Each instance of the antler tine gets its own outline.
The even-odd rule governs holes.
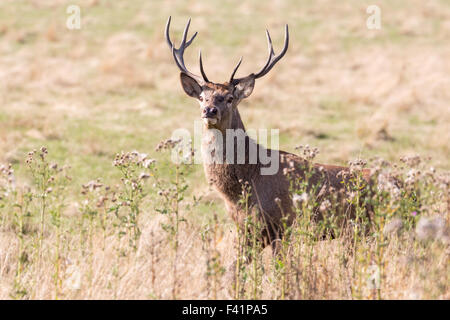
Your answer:
[[[190,26],[191,20],[191,18],[189,18],[187,25],[185,27],[183,34],[182,43],[182,47],[186,48],[187,47],[189,46],[196,36],[197,34],[197,32],[194,33],[194,34],[188,42],[186,43],[187,34]]]
[[[191,20],[191,18],[189,18],[188,22],[184,29],[183,36],[180,48],[174,50],[183,50],[189,46],[195,38],[199,32],[195,32],[194,34],[189,41],[186,42],[187,35],[189,28]],[[171,16],[169,16],[165,29],[165,37],[170,49],[174,46],[170,38],[170,32],[169,32],[171,20]]]
[[[285,34],[284,47],[280,54],[277,57],[274,52],[271,38],[268,30],[266,30],[267,40],[268,44],[268,48],[269,54],[268,59],[264,67],[256,74],[255,75],[255,79],[259,78],[267,74],[280,59],[284,56],[287,51],[289,43],[289,35],[288,26],[286,23],[285,30]]]
[[[185,49],[191,44],[197,35],[196,31],[189,41],[186,41],[189,28],[191,20],[190,17],[184,29],[183,34],[182,40],[179,48],[175,48],[170,38],[170,32],[169,32],[171,20],[171,16],[170,15],[166,24],[165,33],[166,40],[172,52],[175,61],[178,67],[181,71],[186,73],[194,77],[198,78],[200,77],[196,75],[187,70],[184,61],[184,57],[183,57]],[[204,76],[204,80],[207,81],[206,79]]]
[[[230,78],[229,83],[232,84],[234,79],[234,77],[238,69],[242,62],[243,57],[241,57],[239,61],[235,67]]]
[[[266,29],[266,33],[268,48],[269,55],[266,63],[264,66],[258,74],[262,73],[269,65],[271,61],[271,59],[275,56],[275,52],[274,51],[272,42],[270,34],[268,30],[269,29]]]
[[[204,80],[204,81],[209,82],[209,81],[204,70],[203,66],[201,50],[200,49],[199,56],[199,62],[201,74]]]
[[[170,49],[172,49],[173,45],[172,41],[171,41],[169,32],[171,20],[171,16],[170,15],[166,23],[165,32],[165,37]]]

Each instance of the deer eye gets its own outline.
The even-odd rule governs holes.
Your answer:
[[[198,99],[200,99],[198,100],[202,102],[203,101],[203,97],[201,96],[200,95]]]
[[[233,97],[229,97],[227,100],[228,105],[229,104],[233,102]]]

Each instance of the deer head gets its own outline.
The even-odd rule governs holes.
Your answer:
[[[191,20],[189,20],[184,30],[182,40],[179,48],[175,48],[170,38],[169,32],[171,17],[169,17],[166,25],[165,34],[167,42],[172,52],[176,64],[181,72],[180,77],[182,86],[186,94],[198,100],[201,110],[201,116],[207,128],[214,128],[223,131],[231,127],[232,116],[241,100],[248,97],[252,92],[255,84],[255,80],[262,77],[268,73],[273,67],[285,54],[288,48],[289,38],[288,25],[285,26],[285,36],[284,47],[279,55],[275,55],[270,35],[266,29],[269,54],[267,61],[263,68],[258,73],[254,73],[242,78],[233,78],[242,62],[242,57],[234,69],[228,82],[220,84],[211,82],[207,77],[203,67],[201,52],[200,50],[199,59],[201,77],[192,73],[186,68],[183,55],[186,48],[192,43],[196,36],[197,32],[187,42],[187,36]]]

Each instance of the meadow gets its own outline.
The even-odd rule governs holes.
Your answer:
[[[381,30],[369,30],[366,26],[368,1],[245,1],[117,1],[5,0],[0,6],[0,299],[336,299],[450,299],[449,237],[450,99],[450,2],[446,0],[420,1],[377,1],[382,13]],[[369,235],[360,235],[355,228],[353,237],[319,240],[315,234],[322,226],[308,223],[313,198],[298,207],[298,219],[282,241],[282,255],[275,257],[255,243],[248,247],[243,246],[244,235],[227,216],[223,202],[205,180],[202,165],[173,164],[169,156],[176,145],[169,140],[174,129],[185,128],[192,131],[200,113],[197,103],[185,95],[179,82],[179,73],[164,38],[164,28],[168,15],[172,16],[172,37],[179,40],[187,18],[192,17],[191,32],[199,31],[196,41],[186,52],[186,63],[193,71],[198,69],[197,54],[201,47],[208,76],[216,82],[226,81],[240,56],[244,57],[238,76],[257,71],[266,60],[265,27],[270,30],[276,51],[282,46],[284,23],[290,26],[290,46],[286,55],[267,76],[257,81],[253,95],[239,105],[246,128],[280,129],[280,149],[310,156],[308,144],[321,150],[312,161],[354,166],[357,173],[362,159],[377,172],[389,172],[404,182],[398,190],[381,189],[369,198],[376,203],[376,219]],[[67,6],[74,3],[81,7],[81,29],[67,29]],[[252,262],[246,265],[242,252],[251,251]],[[257,231],[259,227],[250,216],[248,224]],[[228,273],[233,261],[238,261],[233,274]],[[292,191],[301,196],[302,189]]]

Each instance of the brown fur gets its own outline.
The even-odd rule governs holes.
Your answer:
[[[306,160],[296,155],[279,150],[279,168],[275,175],[261,175],[260,170],[263,165],[258,154],[256,164],[251,164],[249,160],[249,150],[251,144],[259,145],[245,134],[245,161],[242,165],[232,161],[226,162],[227,129],[240,129],[245,131],[237,106],[242,99],[248,97],[253,90],[254,82],[251,76],[241,79],[240,83],[232,85],[227,83],[223,84],[205,83],[199,84],[194,78],[182,73],[181,78],[182,86],[187,94],[198,99],[202,110],[202,117],[205,122],[202,140],[202,153],[206,178],[216,189],[225,202],[227,210],[234,221],[242,224],[250,211],[244,210],[240,201],[242,197],[243,185],[247,182],[250,188],[249,209],[258,211],[266,226],[262,241],[266,244],[270,244],[274,240],[280,238],[283,232],[283,217],[288,225],[292,223],[295,217],[291,193],[291,181],[300,181],[305,178],[305,170]],[[345,202],[344,182],[348,182],[348,178],[340,172],[349,173],[349,168],[330,165],[314,164],[312,170],[313,174],[308,181],[308,193],[315,192],[319,201],[330,195],[331,191],[335,189],[343,224],[354,215],[352,207]],[[366,182],[370,180],[369,171],[365,170],[363,175]],[[316,210],[315,219],[319,220],[323,218],[322,213]],[[237,157],[236,138],[233,142],[235,161]],[[224,142],[219,146],[220,139],[216,136],[219,132]],[[270,155],[277,151],[262,149]],[[209,113],[212,107],[216,110],[214,115]]]
[[[305,177],[304,167],[307,161],[296,155],[282,151],[279,151],[280,165],[278,172],[274,175],[260,175],[261,163],[249,164],[247,154],[245,164],[204,164],[204,168],[207,179],[212,183],[225,201],[226,207],[233,220],[242,224],[246,216],[246,212],[239,203],[242,195],[243,183],[248,182],[251,188],[249,202],[249,207],[258,209],[267,226],[264,243],[267,244],[280,237],[282,233],[282,218],[287,216],[287,224],[292,223],[294,217],[293,204],[290,189],[290,180]],[[315,164],[313,169],[314,173],[310,180],[310,186],[318,185],[317,190],[322,191],[322,197],[327,197],[331,186],[338,191],[343,189],[342,178],[337,177],[339,172],[349,170],[348,168],[339,166]],[[244,129],[238,110],[233,111],[232,129]],[[203,140],[204,148],[207,148],[206,144],[211,143],[211,138],[206,131]],[[351,209],[343,203],[342,214],[348,213],[349,218],[353,213]],[[293,163],[294,171],[288,176],[283,173],[286,169],[290,169]],[[248,153],[248,143],[256,143],[247,136],[246,151]],[[365,179],[369,180],[369,172],[365,169],[364,174]],[[222,154],[225,160],[226,149],[225,147]],[[274,199],[279,198],[278,204]],[[226,135],[224,134],[224,146]]]

